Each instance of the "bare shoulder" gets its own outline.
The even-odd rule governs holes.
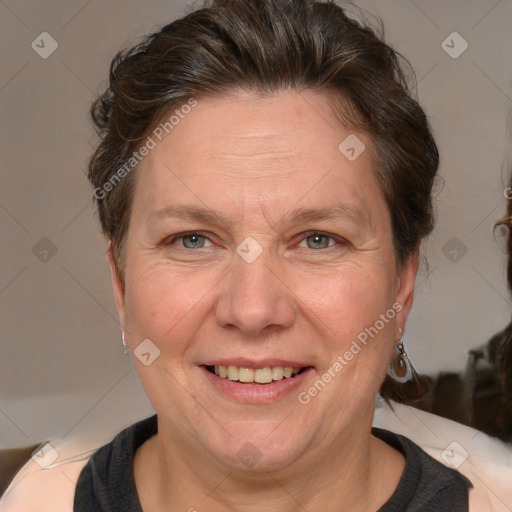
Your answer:
[[[76,483],[82,469],[88,460],[66,463],[53,468],[44,470],[31,460],[19,472],[0,501],[0,512],[73,512],[73,501]]]

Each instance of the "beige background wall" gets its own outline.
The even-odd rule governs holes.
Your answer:
[[[6,0],[0,2],[1,73],[0,78],[1,151],[0,156],[0,449],[78,433],[106,421],[114,430],[152,412],[136,381],[130,358],[122,353],[103,242],[92,206],[91,191],[83,173],[94,139],[87,112],[92,98],[102,89],[111,58],[117,50],[183,13],[187,6],[186,1]],[[490,234],[492,225],[505,209],[502,163],[509,146],[505,132],[507,118],[512,106],[512,0],[363,0],[358,4],[383,18],[387,40],[409,59],[417,73],[420,98],[430,117],[440,147],[445,184],[438,196],[438,226],[425,248],[430,268],[419,275],[415,305],[406,334],[406,347],[419,372],[464,368],[467,349],[485,342],[489,336],[506,325],[512,310],[505,282],[505,258]],[[47,32],[58,44],[56,51],[44,60],[30,45],[35,40],[39,54],[50,51],[52,41],[41,32]],[[442,42],[456,30],[469,46],[459,58],[453,58],[463,47],[463,40],[454,35],[445,42],[452,57],[443,49]]]

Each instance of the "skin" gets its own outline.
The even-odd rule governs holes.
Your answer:
[[[389,211],[374,173],[375,157],[371,141],[362,134],[356,134],[367,149],[352,163],[337,148],[351,132],[337,122],[327,97],[316,92],[283,91],[266,97],[239,91],[220,96],[198,98],[198,104],[144,160],[139,166],[127,240],[124,283],[118,278],[111,245],[109,251],[115,297],[122,326],[132,353],[143,339],[151,339],[161,353],[148,367],[133,357],[142,386],[158,414],[158,434],[137,450],[134,467],[136,484],[143,510],[253,511],[340,510],[361,511],[376,510],[394,493],[404,469],[404,456],[370,434],[375,398],[412,305],[417,263],[416,251],[399,269],[395,260]],[[276,358],[306,361],[313,367],[299,391],[307,390],[342,355],[365,327],[371,326],[398,301],[403,309],[306,405],[299,403],[296,391],[270,403],[241,403],[219,392],[205,377],[199,365],[220,358]],[[346,215],[335,219],[292,222],[283,218],[296,208],[319,209],[341,204],[360,211],[360,224]],[[154,212],[176,204],[191,204],[218,212],[223,221],[154,217]],[[251,235],[264,251],[250,265],[235,252],[238,245]],[[246,442],[256,446],[261,458],[249,469],[236,455]],[[203,248],[190,248],[191,239],[173,239],[173,235],[197,229],[209,237],[196,239]],[[333,238],[301,239],[301,233],[319,231]]]

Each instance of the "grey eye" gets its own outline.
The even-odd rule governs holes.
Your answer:
[[[185,248],[192,249],[196,249],[203,248],[205,244],[205,240],[206,240],[204,236],[196,234],[192,234],[190,235],[185,235],[182,237],[183,245]]]
[[[313,249],[323,249],[329,247],[329,243],[330,237],[326,235],[322,234],[314,234],[316,235],[311,235],[306,238],[308,248]]]

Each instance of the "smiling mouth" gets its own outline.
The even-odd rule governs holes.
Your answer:
[[[255,369],[241,366],[217,366],[205,365],[205,368],[211,373],[221,378],[242,383],[249,383],[266,384],[285,379],[292,379],[310,367],[301,367],[303,368],[276,366],[259,368]]]

